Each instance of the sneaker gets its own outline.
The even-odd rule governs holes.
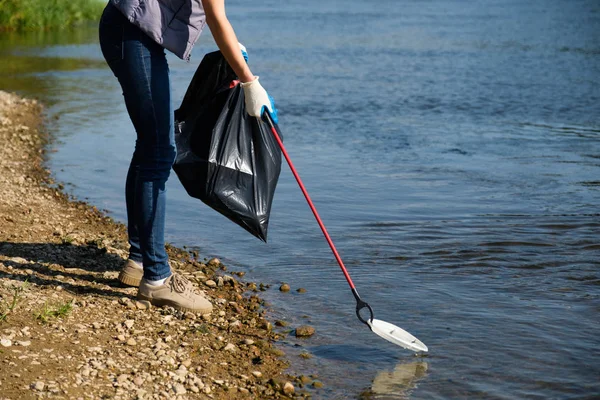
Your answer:
[[[119,281],[124,284],[130,286],[138,287],[139,286],[143,276],[143,267],[135,261],[128,259],[125,265],[121,271],[118,277]]]
[[[170,306],[178,310],[196,312],[203,314],[209,314],[212,310],[212,305],[208,300],[197,292],[193,284],[181,275],[174,273],[167,278],[163,285],[155,286],[148,284],[144,278],[139,287],[138,300],[145,300],[156,306]]]

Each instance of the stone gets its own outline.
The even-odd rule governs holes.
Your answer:
[[[135,305],[138,309],[143,310],[147,310],[151,308],[151,304],[149,301],[145,300],[137,300],[135,303]]]
[[[187,391],[183,385],[179,383],[173,385],[173,389],[176,395],[181,395],[186,394]]]
[[[236,351],[236,347],[233,343],[229,343],[222,349],[225,351],[229,351],[233,352]]]
[[[205,285],[209,287],[213,288],[217,286],[217,283],[213,280],[208,280],[204,282]]]
[[[296,290],[297,292],[303,294],[301,293],[305,293],[308,291],[304,288],[299,288]]]
[[[130,346],[135,346],[137,343],[135,339],[131,338],[127,340],[126,344]]]
[[[221,261],[217,258],[211,258],[208,262],[207,264],[210,266],[212,266],[217,267],[221,265]]]
[[[260,327],[265,330],[270,331],[273,329],[272,325],[268,320],[267,322],[266,320],[261,323]]]
[[[263,374],[259,371],[252,371],[252,375],[256,377],[257,378],[261,378]]]
[[[285,382],[285,383],[282,390],[284,394],[289,395],[293,394],[295,391],[295,389],[292,383],[290,382]]]
[[[131,299],[126,297],[123,297],[119,298],[119,303],[126,306],[130,304],[131,303]]]
[[[296,328],[295,333],[296,337],[309,337],[315,334],[315,328],[312,327],[307,325],[303,325]]]
[[[245,339],[244,339],[243,343],[247,345],[253,345],[255,343],[254,340],[247,338]]]
[[[43,391],[44,387],[45,387],[45,383],[42,381],[37,381],[31,385],[31,388],[37,391]]]
[[[124,321],[124,325],[129,329],[131,329],[133,326],[135,322],[134,320],[130,319]]]
[[[282,292],[289,292],[290,290],[290,285],[286,283],[285,283],[281,285],[279,289]]]
[[[12,346],[12,341],[8,339],[0,339],[0,345],[4,347],[8,347]]]

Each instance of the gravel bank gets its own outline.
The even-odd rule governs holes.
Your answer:
[[[0,91],[0,252],[0,399],[57,398],[169,399],[174,398],[251,399],[304,398],[316,395],[314,377],[285,375],[287,363],[273,343],[278,337],[264,317],[263,301],[251,291],[257,285],[240,281],[241,273],[230,272],[217,259],[205,260],[178,248],[169,248],[172,266],[203,288],[216,307],[211,315],[203,316],[152,307],[135,299],[137,289],[121,286],[116,277],[125,260],[127,245],[125,227],[99,212],[96,208],[68,197],[52,182],[43,162],[44,148],[49,136],[42,130],[42,108],[37,102]]]

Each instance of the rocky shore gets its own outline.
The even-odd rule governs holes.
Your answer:
[[[205,260],[200,255],[172,247],[168,248],[172,265],[205,291],[215,307],[211,315],[182,313],[170,308],[156,308],[135,299],[137,289],[122,286],[116,278],[125,259],[127,246],[125,227],[105,215],[94,207],[71,198],[61,191],[62,185],[52,183],[49,171],[44,167],[44,150],[50,136],[43,131],[42,108],[37,102],[0,91],[0,240],[0,399],[58,398],[79,399],[206,399],[247,399],[306,398],[317,395],[320,383],[308,376],[291,376],[285,373],[288,366],[281,351],[273,345],[279,336],[264,317],[263,301],[254,293],[256,284],[240,280],[243,273],[230,272],[218,259]]]

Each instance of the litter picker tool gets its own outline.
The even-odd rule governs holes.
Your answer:
[[[273,121],[266,109],[263,114],[263,118],[268,124],[288,164],[318,223],[340,267],[351,289],[352,293],[356,300],[356,314],[359,320],[370,328],[371,331],[386,340],[407,349],[419,352],[428,352],[427,346],[411,334],[397,326],[381,320],[375,319],[371,306],[361,299],[349,274],[322,221],[285,148],[281,139],[278,134]],[[370,315],[368,319],[364,319],[359,312],[366,308]]]

